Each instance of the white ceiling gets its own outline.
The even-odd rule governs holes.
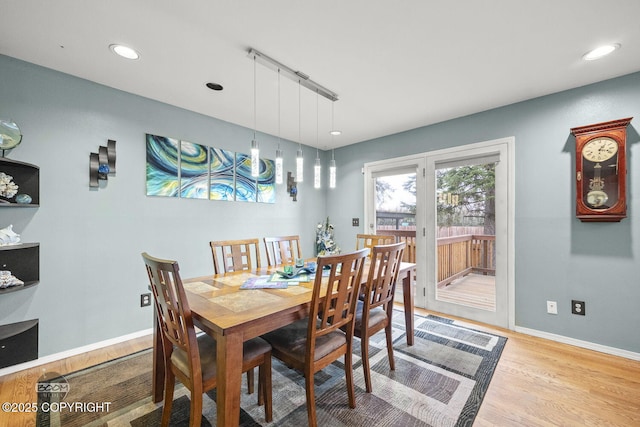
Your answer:
[[[246,54],[251,47],[302,73],[340,96],[333,106],[335,124],[344,134],[331,140],[330,134],[332,102],[282,77],[279,91],[277,73],[261,65],[256,65],[257,130],[271,134],[280,136],[295,141],[322,149],[348,145],[635,72],[640,70],[640,0],[401,0],[268,0],[217,1],[213,0],[2,0],[0,4],[0,53],[129,92],[248,127],[254,127],[254,61]],[[605,59],[588,62],[581,60],[582,54],[603,43],[620,43],[623,47]],[[141,58],[135,62],[117,57],[107,47],[113,43],[127,44],[140,52]],[[204,86],[208,81],[224,85],[224,91],[214,92]],[[281,104],[279,121],[278,92]]]

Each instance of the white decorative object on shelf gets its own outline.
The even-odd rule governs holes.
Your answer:
[[[0,245],[4,245],[17,244],[20,242],[20,235],[16,233],[12,230],[13,225],[9,225],[3,229],[0,229]]]
[[[8,198],[14,197],[17,193],[19,187],[13,181],[13,177],[4,173],[5,172],[0,172],[0,196]]]
[[[2,270],[0,273],[0,289],[8,288],[9,287],[20,286],[24,285],[24,282],[12,275],[11,271],[6,270]]]

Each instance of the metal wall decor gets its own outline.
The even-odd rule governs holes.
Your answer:
[[[293,201],[297,201],[297,184],[294,177],[293,177],[291,172],[287,172],[287,190],[290,196],[291,198],[292,196]]]
[[[109,175],[115,175],[116,171],[116,140],[108,140],[107,146],[99,146],[99,153],[90,153],[90,187],[99,187],[99,180],[107,180]]]

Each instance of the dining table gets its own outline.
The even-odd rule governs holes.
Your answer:
[[[272,275],[283,266],[276,266],[243,271],[183,279],[183,284],[194,323],[201,330],[215,338],[217,349],[217,426],[237,426],[239,422],[242,370],[242,360],[243,342],[292,323],[307,316],[312,294],[314,282],[313,278],[307,278],[308,281],[289,282],[287,288],[275,289],[240,289],[249,278]],[[413,315],[414,311],[413,290],[416,265],[412,263],[402,262],[399,268],[398,282],[402,281],[402,287],[407,345],[413,345],[414,331]],[[156,320],[154,331],[152,391],[153,402],[162,401],[165,377],[160,331]],[[362,277],[362,284],[366,283],[369,267],[367,258]]]

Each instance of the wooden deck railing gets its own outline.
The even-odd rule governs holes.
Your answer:
[[[377,230],[377,234],[384,235],[390,235],[396,237],[396,243],[405,242],[406,245],[402,261],[407,262],[416,263],[416,246],[415,242],[416,238],[416,234],[415,230]]]
[[[455,280],[472,272],[487,275],[495,275],[495,235],[462,235],[460,236],[437,238],[438,258],[437,263],[438,267],[437,278],[439,288],[445,287]],[[394,235],[397,242],[405,241],[407,245],[403,258],[405,262],[416,262],[415,245],[415,230],[377,230],[377,234]]]
[[[494,257],[495,241],[495,236],[489,235],[463,235],[461,236],[449,237],[437,239],[438,255],[438,268],[437,279],[439,288],[445,287],[455,280],[468,274],[473,272],[488,275],[495,275]]]

